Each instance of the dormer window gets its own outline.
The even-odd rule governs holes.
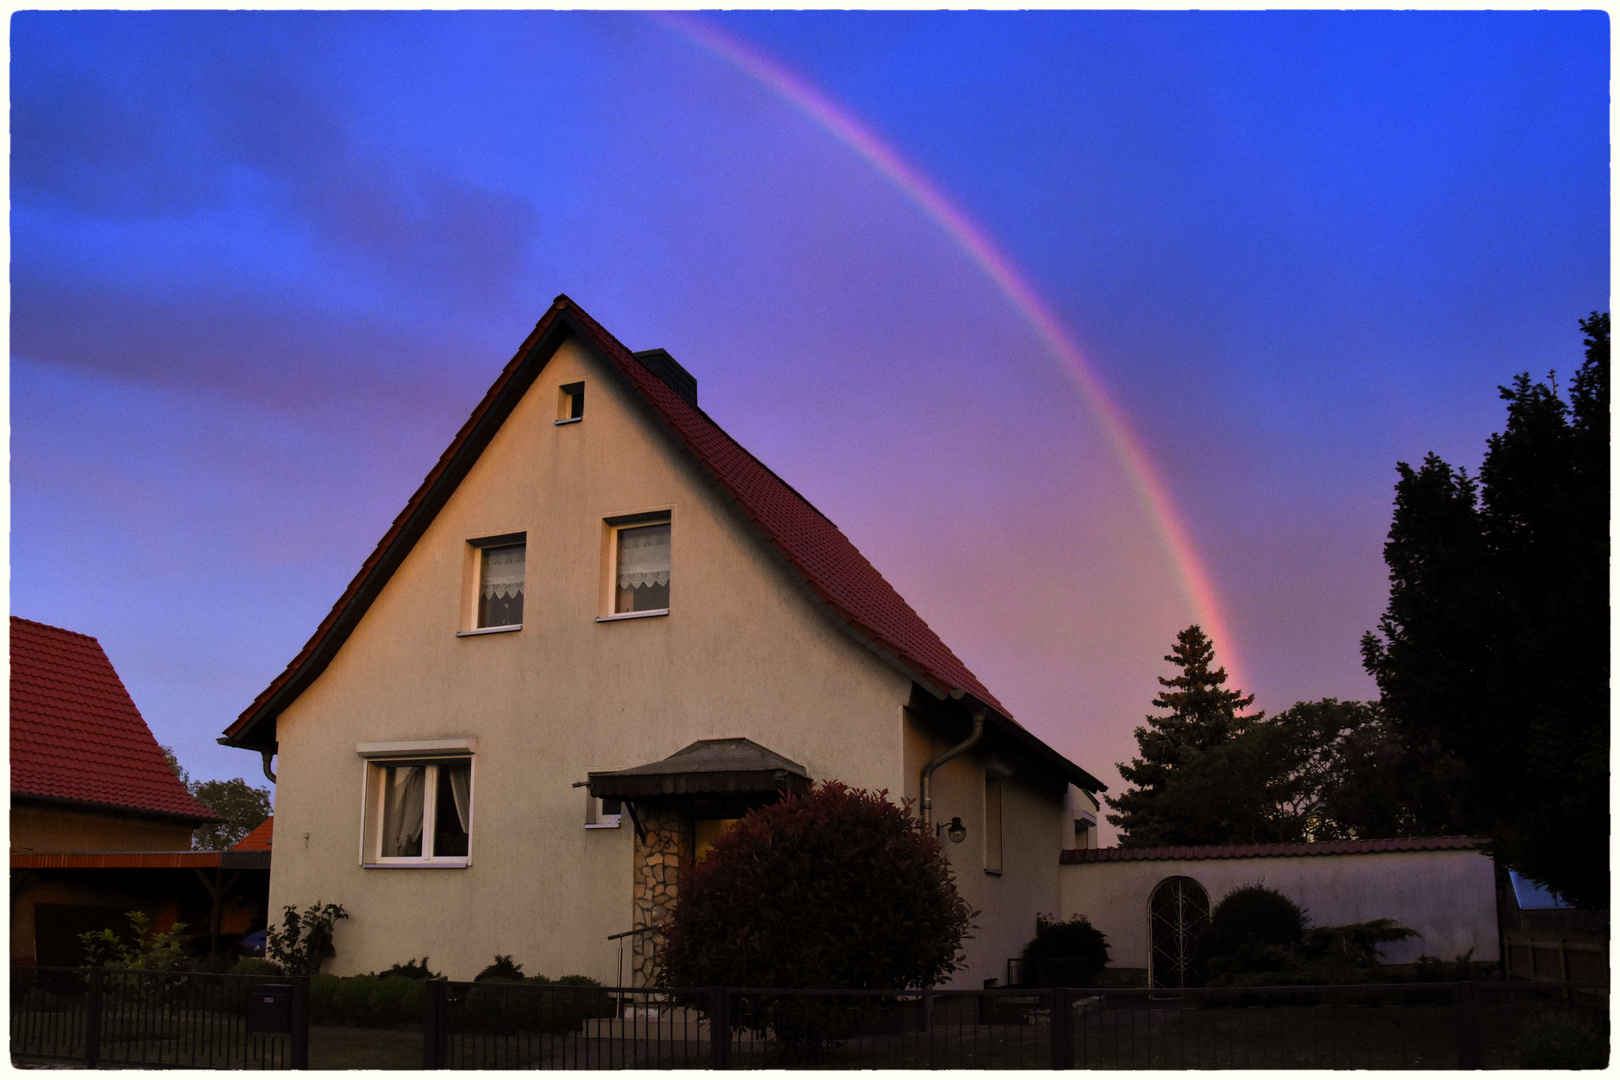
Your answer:
[[[560,425],[579,421],[583,418],[584,398],[584,382],[576,382],[559,386],[558,417],[555,423]]]

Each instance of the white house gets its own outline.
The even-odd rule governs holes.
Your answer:
[[[981,913],[957,986],[997,979],[1033,933],[1036,915],[1061,909],[1059,860],[1103,785],[1023,728],[827,518],[727,435],[698,407],[696,381],[663,350],[631,353],[565,296],[556,299],[299,654],[226,732],[223,742],[276,758],[277,816],[271,907],[338,901],[352,916],[339,924],[332,970],[345,975],[424,955],[452,978],[469,978],[499,953],[511,954],[531,972],[619,978],[617,934],[662,923],[679,893],[679,874],[716,830],[751,806],[826,778],[912,800],[961,842],[946,844],[962,895]],[[645,980],[657,934],[638,934],[628,968]]]

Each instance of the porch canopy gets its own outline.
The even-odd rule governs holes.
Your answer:
[[[702,739],[659,761],[617,771],[589,772],[588,787],[592,796],[629,802],[681,796],[751,796],[807,793],[812,783],[802,766],[746,738]]]

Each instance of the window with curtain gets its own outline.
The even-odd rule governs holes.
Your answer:
[[[477,628],[483,628],[521,625],[523,618],[524,590],[526,559],[526,544],[482,548],[480,552],[480,586]]]
[[[391,764],[380,767],[380,818],[377,845],[378,856],[384,860],[420,859],[424,860],[463,859],[469,854],[471,761],[467,760]]]
[[[669,609],[671,554],[671,524],[667,523],[623,527],[617,530],[616,601],[615,614]]]

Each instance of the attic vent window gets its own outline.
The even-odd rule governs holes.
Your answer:
[[[584,396],[584,382],[576,382],[560,386],[557,425],[577,422],[583,418]]]

